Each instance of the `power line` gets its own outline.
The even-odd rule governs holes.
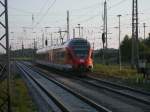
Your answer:
[[[36,23],[34,27],[35,27],[40,24],[49,11],[54,5],[56,2],[56,0],[54,0],[50,6],[48,8],[44,14]]]
[[[80,23],[87,22],[94,19],[100,15],[95,15],[93,16],[92,16],[86,19],[76,22],[74,23]],[[128,0],[122,0],[117,3],[108,8],[108,9],[112,9],[112,8],[117,6],[125,2],[126,1]],[[102,11],[101,10],[101,12],[102,12]],[[116,15],[115,14],[115,16],[116,16]]]
[[[127,1],[128,0],[122,0],[120,1],[108,8],[108,10],[109,10],[117,6],[118,6]]]
[[[81,8],[69,10],[72,12],[75,11],[79,11],[89,9],[93,8],[91,9],[95,8],[97,8],[95,7],[100,5],[99,1],[98,3],[92,4],[92,5]]]
[[[45,2],[38,13],[38,14],[42,13],[42,9],[43,11],[46,5],[47,5],[49,0],[46,0]]]
[[[35,12],[30,11],[25,11],[27,10],[17,8],[10,6],[9,5],[9,9],[12,9],[18,11],[19,12],[26,13],[30,14],[29,13],[31,14]]]
[[[74,22],[76,23],[80,23],[87,22],[91,20],[96,19],[94,18],[100,15],[94,15],[96,16],[92,16],[86,19],[80,21]]]
[[[9,8],[15,10],[19,12],[25,13],[29,13],[32,14],[36,12],[28,11],[23,9],[17,8],[10,6],[9,7]],[[45,7],[46,4],[49,4],[46,2],[50,1],[48,0],[46,1],[45,2],[43,6],[42,6],[39,12],[36,13],[40,14]]]

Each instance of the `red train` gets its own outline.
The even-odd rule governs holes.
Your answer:
[[[62,70],[67,70],[84,71],[91,71],[91,70],[93,67],[93,50],[89,42],[86,40],[82,38],[74,38],[70,40],[62,45],[53,47],[49,47],[37,50],[36,55],[37,53],[37,57],[36,62],[40,64],[46,65],[52,67]]]

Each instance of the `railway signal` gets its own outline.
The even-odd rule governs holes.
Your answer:
[[[48,46],[48,40],[46,38],[45,43],[45,45]]]
[[[104,51],[105,47],[105,33],[102,33],[102,37],[103,49],[103,65],[105,62],[105,55]]]
[[[102,39],[103,47],[104,49],[105,39],[105,33],[102,33]]]

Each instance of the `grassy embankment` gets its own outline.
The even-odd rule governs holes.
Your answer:
[[[6,80],[2,82],[0,82],[0,104],[1,106],[4,102],[4,101],[7,97],[5,93],[6,93],[6,88],[5,90],[6,86]],[[2,106],[1,109],[4,110],[5,110],[6,106]]]
[[[93,72],[102,77],[107,78],[111,78],[119,80],[121,82],[131,86],[140,88],[150,91],[150,85],[149,81],[146,80],[148,79],[144,79],[142,74],[138,74],[137,71],[138,70],[132,69],[129,67],[122,67],[121,71],[119,68],[119,66],[115,65],[109,65],[95,64],[94,67]]]
[[[20,77],[19,75],[16,75],[13,82],[11,83],[12,85],[11,95],[12,97],[11,96],[12,106],[12,111],[15,112],[36,112],[37,110],[34,104],[33,103],[31,98],[28,92],[28,90],[24,82]],[[5,90],[7,89],[5,89],[6,87],[6,81],[5,81],[1,84],[0,89],[0,91]],[[2,92],[0,92],[0,96],[4,98],[6,98],[6,95],[2,94]],[[2,103],[1,99],[0,101],[0,105]]]
[[[14,90],[13,101],[12,99],[13,103],[13,108],[15,112],[36,112],[37,110],[35,106],[32,101],[31,96],[30,96],[27,88],[24,82],[19,75],[16,75],[15,77],[14,86]]]

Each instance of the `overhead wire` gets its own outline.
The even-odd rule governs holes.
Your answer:
[[[109,10],[115,7],[120,5],[125,2],[129,0],[122,0],[120,1],[115,4],[114,4],[110,7],[107,9]]]
[[[71,12],[84,10],[94,8],[92,7],[97,8],[95,7],[100,5],[99,1],[98,3],[92,4],[92,5],[81,8],[76,9],[72,9],[70,10]]]
[[[53,6],[55,4],[56,0],[54,0],[52,4],[50,6],[42,16],[36,23],[35,27],[41,23],[39,22],[43,22],[42,21],[49,11]],[[123,3],[127,1],[128,0],[122,0],[114,4],[110,7],[108,8],[109,10],[117,6],[122,4]],[[81,23],[89,21],[94,19],[98,16],[100,15],[95,15],[93,16],[92,14],[92,16],[78,22],[80,22]],[[74,9],[71,11],[76,11],[81,10],[79,11],[91,8],[98,5],[99,4],[93,4],[93,5],[78,9]],[[32,14],[34,12],[26,11],[24,10],[11,7],[13,9],[21,12],[28,13]],[[41,13],[48,1],[49,0],[47,0],[41,8],[41,10],[37,13]]]
[[[19,12],[32,14],[36,12],[28,11],[23,9],[17,8],[10,6],[9,7],[10,9],[15,10]],[[45,7],[49,0],[46,0],[44,4],[41,8],[39,12],[36,13],[38,14],[42,13],[42,11]],[[18,16],[19,16],[19,15],[18,14]]]
[[[94,19],[98,16],[100,15],[94,15],[96,16],[92,16],[83,20],[77,22],[75,23],[80,23],[87,22]]]
[[[47,9],[43,16],[38,20],[34,26],[34,28],[38,26],[36,25],[39,25],[45,17],[46,15],[47,17],[47,14],[52,7],[53,7],[56,2],[56,0],[54,0],[52,3]]]
[[[41,11],[43,11],[45,7],[48,3],[49,0],[46,0],[42,7],[41,7],[39,12],[37,13],[39,14],[43,12]]]
[[[112,9],[112,8],[117,6],[120,5],[126,1],[128,0],[122,0],[120,1],[108,8],[109,10]],[[94,15],[96,16],[92,16],[78,22],[83,22],[81,23],[85,22],[95,19],[95,17],[98,17],[98,15]],[[103,12],[102,10],[101,12]]]
[[[17,8],[10,6],[9,5],[9,9],[15,10],[19,12],[31,14],[34,12],[31,11],[27,11],[23,9]]]
[[[54,0],[54,1],[47,10],[36,23],[35,26],[36,27],[39,23],[40,25],[40,23],[47,14],[51,7],[55,4],[56,0]],[[90,6],[88,6],[83,8],[73,9],[70,11],[76,11],[81,10],[79,11],[92,8],[99,5],[100,4],[102,3],[96,3],[94,4]],[[13,9],[21,12],[33,14],[34,13],[30,11],[26,11],[22,9],[18,9],[13,7],[10,7]],[[110,9],[121,4],[126,1],[128,0],[121,0],[121,1],[115,4],[108,8]],[[80,21],[83,22],[85,21],[85,22],[88,21],[92,20],[93,19],[99,15],[95,15],[95,16],[88,17],[87,19],[83,20]],[[49,0],[46,0],[44,4],[41,8],[39,12],[37,13],[40,14]],[[28,16],[30,16],[29,14]]]

